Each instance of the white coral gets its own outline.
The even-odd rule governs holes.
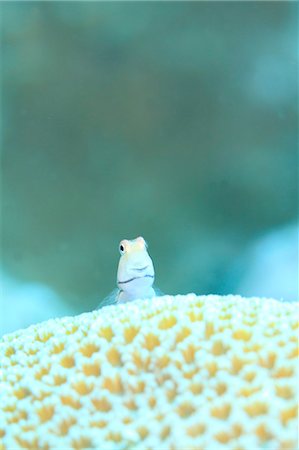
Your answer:
[[[90,313],[48,321],[5,336],[0,342],[0,449],[24,448],[89,448],[113,449],[132,448],[137,449],[226,448],[235,449],[268,448],[297,448],[296,358],[298,341],[296,333],[298,304],[281,303],[274,300],[253,298],[247,299],[236,296],[189,296],[170,296],[109,307]]]

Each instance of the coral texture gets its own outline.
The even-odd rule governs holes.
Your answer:
[[[238,296],[198,296],[190,294],[185,296],[167,296],[143,301],[139,300],[123,305],[109,306],[97,311],[77,316],[51,320],[5,336],[0,342],[0,449],[54,449],[80,448],[117,449],[222,449],[297,449],[296,393],[297,345],[297,318],[298,304],[258,298],[245,299]]]

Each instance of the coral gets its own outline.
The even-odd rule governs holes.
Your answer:
[[[297,303],[284,303],[269,299],[243,298],[236,296],[198,296],[191,294],[184,296],[168,296],[113,306],[77,316],[51,320],[5,336],[0,340],[0,449],[68,449],[95,448],[102,449],[216,449],[227,448],[234,450],[267,448],[272,449],[297,449],[296,393],[297,345]]]

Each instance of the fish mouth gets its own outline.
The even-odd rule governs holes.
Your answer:
[[[138,272],[141,272],[147,269],[149,266],[148,265],[140,268],[139,267],[133,268],[131,269]]]
[[[154,275],[150,274],[145,274],[145,275],[137,277],[133,277],[133,278],[122,281],[117,281],[118,284],[124,284],[129,283],[135,280],[145,278],[150,278],[154,279]]]

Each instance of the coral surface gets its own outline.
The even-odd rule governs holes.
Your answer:
[[[0,340],[0,449],[79,449],[83,448],[114,449],[231,449],[297,449],[296,393],[297,345],[297,303],[284,303],[269,299],[243,298],[236,296],[198,296],[190,294],[185,296],[169,296],[106,307],[98,311],[48,321],[5,336]]]

